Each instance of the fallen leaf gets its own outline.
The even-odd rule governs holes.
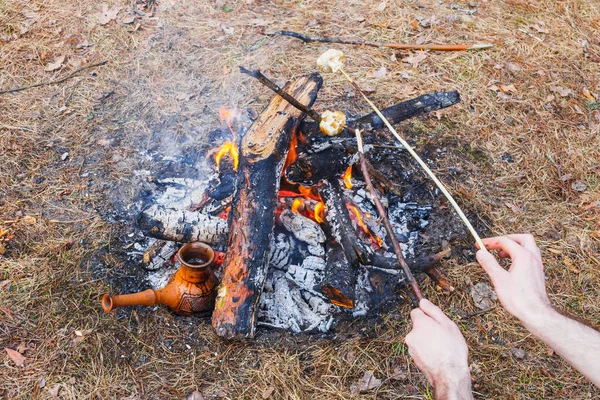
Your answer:
[[[550,90],[558,94],[562,97],[566,97],[570,95],[573,95],[573,93],[571,89],[560,86],[552,86],[554,87],[550,87]]]
[[[575,273],[579,273],[581,271],[577,268],[576,268],[572,260],[567,256],[565,256],[563,260],[564,265],[571,271]]]
[[[186,400],[204,400],[204,397],[201,392],[197,391],[194,391],[186,397]]]
[[[23,354],[29,349],[24,342],[22,342],[17,346],[16,351],[22,354]]]
[[[345,360],[350,364],[353,364],[356,359],[354,352],[350,351],[346,354]]]
[[[135,17],[134,16],[128,15],[129,16],[125,16],[121,21],[121,23],[126,24],[130,24],[134,22],[135,21]]]
[[[7,347],[5,350],[8,355],[15,364],[17,366],[23,366],[24,363],[26,359],[22,354],[15,350],[11,349]]]
[[[562,254],[562,250],[553,248],[548,248],[548,252],[549,251],[554,254]]]
[[[98,18],[100,25],[105,25],[116,19],[121,8],[120,6],[115,6],[111,9],[109,9],[107,4],[105,2],[102,6],[102,11],[100,14],[99,18]]]
[[[61,389],[61,385],[59,384],[57,384],[47,390],[52,397],[57,398]]]
[[[545,34],[550,32],[545,28],[541,25],[543,24],[537,23],[539,24],[533,24],[529,25],[529,28],[532,29],[536,30],[539,33],[543,33]]]
[[[27,224],[35,224],[37,222],[36,218],[32,216],[26,215],[20,220],[23,222]]]
[[[425,19],[421,19],[419,22],[420,25],[425,28],[435,25],[439,24],[440,23],[439,19],[438,21],[434,15],[430,17],[432,18]]]
[[[504,204],[516,214],[519,214],[523,212],[523,209],[514,204],[507,202]]]
[[[374,70],[367,72],[366,76],[369,78],[382,78],[386,76],[387,70],[384,66],[381,66],[378,70]]]
[[[351,393],[355,395],[361,392],[371,390],[379,387],[382,383],[382,381],[374,377],[374,371],[365,371],[363,377],[359,379],[356,383],[351,385]]]
[[[554,350],[550,347],[548,346],[546,349],[546,355],[550,357],[551,356],[554,354]]]
[[[51,72],[60,69],[62,65],[65,60],[65,56],[64,55],[59,57],[52,63],[47,64],[45,68],[44,67],[44,71],[49,72]]]
[[[414,69],[421,61],[423,61],[426,57],[427,59],[427,52],[423,51],[417,51],[409,56],[402,59],[402,61],[411,64]]]
[[[497,300],[497,297],[490,285],[486,283],[480,282],[471,287],[471,295],[475,305],[478,309],[485,310],[491,308],[493,305],[493,300]]]
[[[510,93],[508,92],[516,93],[517,91],[516,87],[512,84],[508,84],[510,85],[500,85],[500,90],[504,93]]]
[[[4,255],[5,254],[7,250],[5,246],[1,243],[0,244],[0,256]],[[2,282],[1,280],[0,282]]]
[[[270,388],[265,389],[262,393],[262,397],[263,399],[267,399],[270,398],[273,393],[275,389],[273,386],[268,387]]]
[[[75,346],[79,344],[88,336],[93,332],[93,329],[87,329],[85,330],[75,330],[73,334],[72,342]]]
[[[76,378],[74,377],[69,378],[66,382],[66,384],[72,385],[75,384],[76,380]]]
[[[568,173],[566,174],[565,174],[561,176],[560,175],[560,180],[563,182],[565,182],[569,180],[573,177],[573,175],[569,173]]]
[[[522,348],[517,347],[513,347],[512,350],[513,355],[518,359],[522,359],[524,358],[526,353],[525,352]]]
[[[506,63],[506,67],[509,71],[513,72],[517,72],[523,70],[523,69],[519,64],[510,62],[508,62]]]
[[[571,187],[571,188],[576,191],[581,192],[585,191],[587,189],[587,185],[583,182],[580,180],[579,180],[572,182]]]
[[[225,34],[230,35],[234,33],[235,29],[231,26],[225,25],[226,24],[221,24],[221,26],[220,26],[224,33],[227,33]]]
[[[387,6],[387,1],[383,0],[385,1],[381,1],[374,9],[376,11],[380,12],[384,11]]]
[[[407,373],[400,367],[394,367],[394,368],[390,377],[389,378],[389,379],[405,381],[408,377]]]

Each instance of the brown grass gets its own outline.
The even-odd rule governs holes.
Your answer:
[[[275,79],[289,79],[315,70],[314,60],[328,46],[263,35],[268,30],[287,29],[320,35],[345,35],[380,41],[414,41],[422,35],[430,43],[493,42],[496,47],[482,52],[432,53],[416,68],[400,61],[408,53],[397,53],[395,62],[389,49],[344,47],[348,70],[363,87],[376,91],[371,97],[382,106],[434,90],[457,89],[464,102],[435,116],[411,122],[412,139],[420,145],[447,146],[450,152],[438,160],[438,172],[444,176],[449,166],[459,166],[468,173],[449,183],[468,207],[488,219],[493,233],[532,232],[542,247],[552,301],[558,306],[599,326],[600,310],[598,306],[600,201],[600,48],[597,37],[600,5],[583,0],[479,1],[473,17],[435,1],[390,1],[383,12],[362,1],[242,2],[158,1],[154,15],[127,26],[119,22],[132,5],[124,1],[118,19],[105,27],[98,25],[96,17],[102,6],[91,1],[0,1],[0,90],[63,76],[81,65],[108,59],[109,65],[85,72],[60,85],[46,86],[0,97],[0,227],[14,237],[4,236],[7,253],[0,257],[0,348],[25,345],[26,365],[17,368],[3,351],[0,373],[0,398],[50,398],[48,389],[61,384],[61,399],[180,398],[197,389],[206,397],[257,398],[273,386],[271,398],[312,399],[351,398],[351,386],[369,369],[384,383],[378,390],[361,394],[358,398],[428,398],[427,382],[411,363],[401,339],[409,328],[407,305],[387,313],[373,323],[343,325],[334,336],[294,336],[288,333],[261,333],[255,341],[231,344],[216,338],[206,320],[176,317],[162,307],[116,314],[101,313],[99,295],[107,290],[106,275],[124,269],[116,238],[132,228],[111,220],[111,196],[136,194],[133,157],[138,147],[171,136],[202,142],[202,133],[218,125],[218,106],[261,109],[271,93],[237,72],[237,65],[259,68]],[[475,311],[465,277],[475,283],[488,280],[477,264],[453,259],[444,264],[458,291],[449,297],[426,284],[426,295],[455,318],[469,343],[475,390],[479,398],[594,398],[600,393],[498,307],[486,313],[461,319],[460,315]],[[354,112],[368,110],[339,76],[327,76],[316,107],[321,110],[337,105]],[[43,66],[65,54],[64,69],[46,73]],[[388,69],[385,79],[369,79],[365,74],[383,65]],[[416,18],[435,16],[441,23],[427,28],[418,26]],[[21,34],[27,19],[24,10],[36,12],[40,18]],[[80,344],[75,344],[76,330],[93,329]],[[498,94],[492,86],[512,85],[516,91]],[[570,188],[575,179],[588,184],[582,193]],[[525,359],[514,358],[512,347],[525,349]],[[572,93],[562,98],[556,87],[569,88]],[[99,262],[107,266],[106,274],[96,272]],[[82,171],[89,171],[93,179],[81,178]],[[390,379],[394,370],[403,372],[397,379]],[[86,39],[91,47],[76,48]],[[501,159],[507,153],[515,162]]]

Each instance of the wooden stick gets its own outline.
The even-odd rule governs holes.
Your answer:
[[[410,153],[435,183],[451,204],[476,241],[482,251],[487,251],[487,250],[481,239],[470,222],[452,196],[441,182],[422,159],[418,155],[412,148],[397,132],[377,107],[370,100],[360,88],[344,70],[340,68],[340,71],[371,107],[381,119],[392,133]]]
[[[310,36],[295,32],[282,30],[277,32],[281,35],[297,38],[306,43],[315,42],[334,43],[366,46],[379,47],[384,47],[396,49],[409,50],[413,49],[418,50],[451,51],[476,50],[489,48],[493,46],[492,44],[453,45],[421,44],[422,45],[410,44],[386,43],[362,40],[354,40],[341,38],[322,36]]]
[[[35,83],[35,84],[24,86],[13,89],[9,89],[0,91],[0,95],[4,94],[17,92],[41,86],[56,84],[61,83],[73,77],[77,74],[85,70],[96,67],[104,65],[109,61],[101,61],[101,62],[90,64],[77,69],[70,74],[63,78],[51,81]]]
[[[258,70],[249,70],[242,66],[239,66],[240,72],[244,74],[250,75],[259,81],[264,85],[276,93],[297,109],[304,112],[312,119],[317,122],[321,122],[321,116],[313,109],[304,105],[298,101],[292,96],[279,87],[272,81],[263,74]]]
[[[392,245],[394,252],[403,271],[418,301],[424,298],[417,283],[404,257],[398,240],[388,219],[387,214],[372,184],[366,163],[361,135],[359,129],[356,129],[356,134],[359,158],[360,158],[361,170],[367,187],[373,198],[376,207]]]

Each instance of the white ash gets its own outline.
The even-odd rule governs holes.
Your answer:
[[[282,271],[270,270],[258,307],[258,325],[292,330],[293,332],[316,331],[324,332],[328,331],[333,321],[331,313],[332,306],[316,296],[303,294],[301,289],[287,279]]]
[[[151,271],[159,270],[165,263],[169,261],[174,254],[178,249],[178,245],[174,242],[167,241],[155,239],[154,238],[149,241],[148,251],[152,251],[156,246],[160,247],[158,251],[153,251],[154,255],[150,259],[148,263],[144,265],[144,269]]]
[[[257,324],[297,332],[314,331],[325,332],[329,330],[338,314],[349,311],[330,304],[318,290],[324,276],[325,262],[325,236],[320,226],[315,222],[290,210],[284,210],[279,216],[280,225],[273,235],[268,269],[263,292],[259,300]],[[191,205],[200,202],[207,187],[206,181],[181,178],[170,178],[157,181],[163,191],[157,198],[156,203],[164,207],[186,210]],[[410,232],[406,211],[427,214],[431,207],[400,203],[392,205],[388,211],[390,220],[397,234],[406,236],[407,240],[402,246],[403,252],[412,255],[414,246],[418,238],[418,232]],[[180,245],[169,241],[169,245],[159,251],[147,268],[161,267],[147,273],[147,281],[153,289],[163,288],[179,266],[168,260]],[[369,310],[368,294],[372,291],[367,268],[359,265],[360,271],[357,279],[355,308],[351,311],[356,316],[366,315]],[[371,203],[367,200],[370,196],[359,183],[353,191],[348,191],[363,213],[372,213],[372,221],[366,220],[374,233],[384,239],[385,233],[382,225],[375,222],[377,216]],[[331,225],[340,224],[334,209],[327,209],[327,218]],[[137,259],[141,259],[144,248],[130,251]],[[425,226],[428,222],[422,218],[420,225]],[[386,256],[394,257],[393,253],[385,252]],[[398,279],[402,279],[402,275],[398,272]],[[339,228],[332,231],[339,232]]]
[[[300,214],[292,212],[291,210],[283,210],[280,215],[279,219],[283,226],[299,240],[307,243],[313,247],[325,242],[326,238],[324,233],[318,223]]]
[[[271,244],[271,249],[269,258],[270,266],[279,269],[283,270],[287,270],[290,260],[292,250],[291,245],[289,238],[284,234],[280,233],[275,235]]]
[[[318,286],[322,281],[326,264],[323,258],[313,256],[309,256],[304,259],[301,265],[297,265],[293,264],[288,267],[287,272],[285,276],[303,289],[318,294]]]
[[[162,268],[153,271],[149,271],[146,279],[148,283],[152,289],[160,289],[164,287],[168,282],[171,277],[177,270],[180,264],[176,263],[164,263]]]

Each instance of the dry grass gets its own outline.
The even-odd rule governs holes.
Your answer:
[[[600,201],[600,48],[597,37],[600,8],[596,2],[533,0],[479,1],[473,17],[435,1],[390,1],[383,12],[361,1],[243,2],[159,1],[154,16],[123,25],[119,21],[132,6],[124,1],[118,20],[100,27],[96,15],[102,7],[94,2],[0,0],[0,89],[57,78],[86,63],[108,60],[110,64],[84,73],[60,85],[42,87],[0,97],[0,226],[15,236],[4,244],[8,250],[0,259],[0,348],[25,345],[26,365],[17,368],[3,352],[0,385],[0,398],[49,398],[49,388],[61,384],[60,398],[148,399],[181,398],[196,389],[208,397],[257,398],[273,386],[272,398],[309,399],[350,398],[350,387],[369,369],[384,382],[379,390],[360,394],[360,398],[427,398],[429,391],[422,376],[411,364],[401,340],[408,329],[408,307],[402,307],[371,323],[342,326],[333,337],[263,333],[253,342],[231,344],[216,338],[206,321],[177,317],[162,308],[118,314],[101,314],[98,296],[107,290],[106,275],[98,274],[97,264],[107,265],[106,273],[125,270],[116,239],[133,228],[114,222],[111,209],[115,195],[132,199],[137,191],[135,150],[157,144],[164,151],[180,152],[185,143],[207,141],[203,134],[217,125],[219,105],[260,109],[270,94],[237,72],[237,65],[260,68],[275,79],[288,79],[314,70],[314,59],[328,46],[262,35],[266,30],[287,29],[322,35],[349,35],[379,41],[480,42],[494,42],[495,48],[480,52],[431,54],[415,68],[399,60],[407,55],[384,49],[344,47],[349,71],[361,85],[375,91],[372,98],[382,107],[415,95],[442,89],[459,89],[464,102],[434,117],[411,122],[414,142],[448,147],[449,153],[439,159],[438,170],[443,175],[451,165],[468,171],[451,183],[466,205],[488,219],[493,233],[533,232],[542,247],[553,303],[599,326],[600,310],[598,306]],[[500,308],[461,320],[459,314],[474,311],[465,275],[474,283],[488,280],[476,264],[452,259],[445,266],[459,290],[450,297],[427,288],[425,293],[456,319],[469,342],[475,390],[479,398],[594,398],[600,393],[531,336]],[[327,76],[317,107],[322,110],[336,104],[358,113],[367,109],[339,77]],[[45,73],[44,66],[65,54],[64,69]],[[383,65],[388,69],[385,79],[369,79],[365,74]],[[415,18],[434,16],[440,23],[424,29]],[[24,11],[35,12],[39,19],[21,34],[29,17]],[[77,345],[75,330],[94,329]],[[513,346],[527,351],[524,360],[512,356]],[[577,179],[588,185],[581,193],[570,187]],[[571,89],[563,98],[555,87]],[[11,223],[19,215],[36,217]],[[402,372],[397,379],[389,379],[395,369]],[[455,2],[468,10],[466,1]],[[93,45],[78,48],[86,40]]]

